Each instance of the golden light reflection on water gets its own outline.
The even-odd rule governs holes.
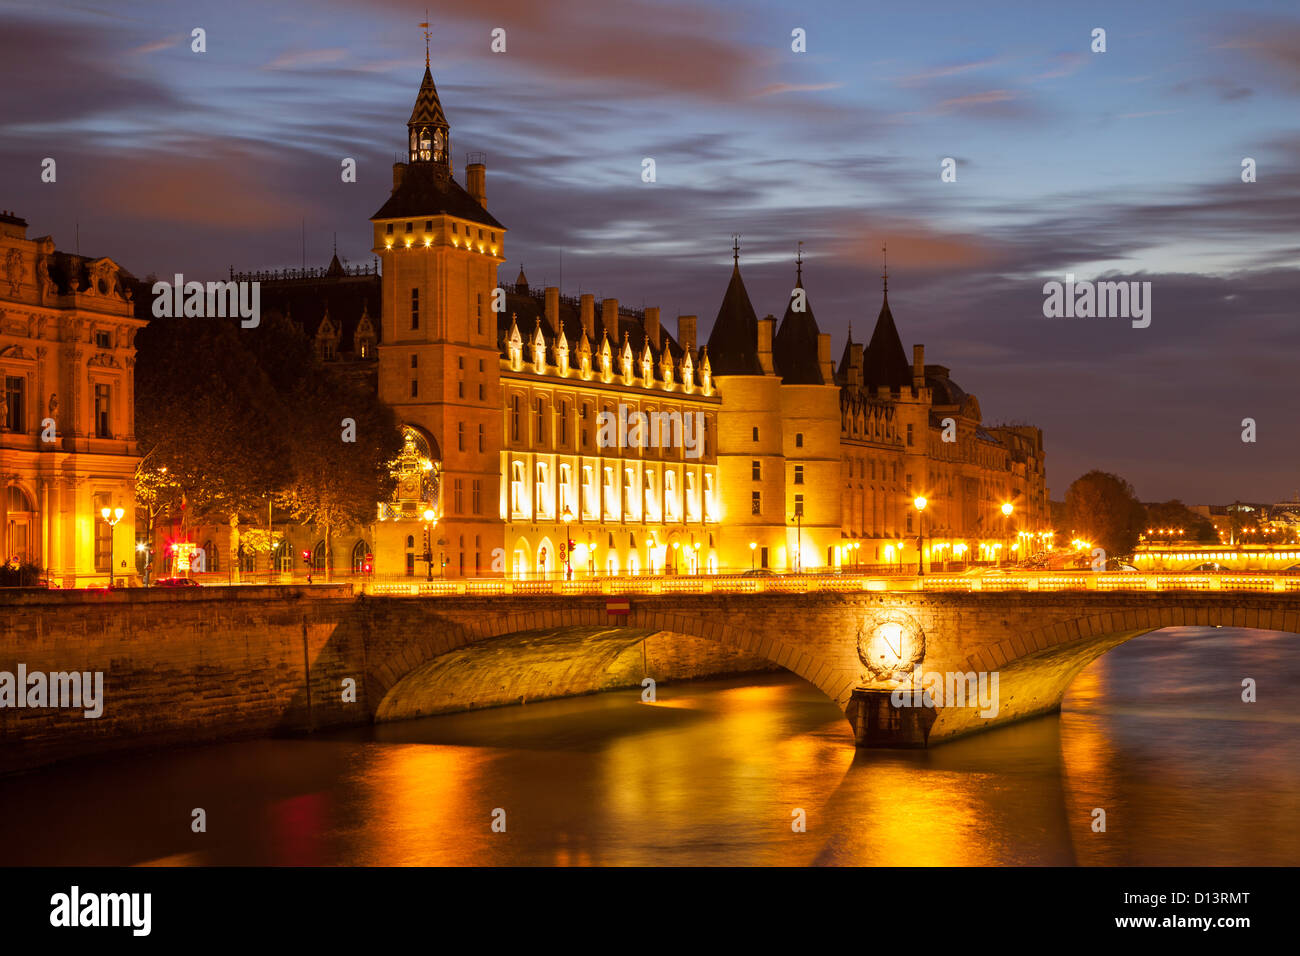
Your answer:
[[[1116,649],[1078,675],[1060,713],[958,740],[927,751],[854,751],[850,729],[835,705],[802,681],[782,675],[674,685],[660,683],[657,704],[642,704],[639,689],[279,740],[245,741],[54,768],[6,780],[0,791],[0,863],[193,865],[330,863],[388,865],[753,865],[1300,864],[1300,752],[1295,701],[1286,694],[1265,693],[1255,705],[1240,701],[1242,674],[1288,688],[1300,681],[1295,635],[1187,628],[1154,633]],[[178,798],[186,806],[205,806],[222,827],[220,841],[170,823]],[[1107,810],[1106,833],[1091,830],[1096,806]],[[102,794],[92,815],[81,811],[84,793]],[[807,833],[793,833],[791,811],[807,815]],[[506,833],[491,831],[496,808],[506,811]]]

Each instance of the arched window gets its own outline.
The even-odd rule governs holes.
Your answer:
[[[415,539],[413,535],[406,536],[405,571],[406,577],[414,576],[416,555],[415,550]]]
[[[219,571],[219,548],[210,540],[206,540],[202,547],[204,552],[205,570],[211,572],[215,572]]]
[[[366,558],[369,553],[369,548],[367,544],[364,540],[358,540],[354,545],[351,552],[351,569],[353,573],[363,573],[365,570]]]
[[[256,568],[256,552],[241,542],[237,551],[237,559],[241,573],[253,573]],[[208,570],[214,570],[210,564]],[[210,563],[213,559],[210,557],[208,559]]]
[[[328,568],[332,570],[333,566],[332,553],[328,553],[326,549],[324,540],[318,542],[313,551],[313,568],[317,570],[324,570]]]
[[[22,563],[35,560],[38,537],[35,533],[36,521],[36,509],[24,490],[17,486],[10,485],[6,492],[8,514],[5,529],[5,551],[0,560],[16,558]]]

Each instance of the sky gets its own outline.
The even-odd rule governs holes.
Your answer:
[[[529,282],[661,309],[671,331],[676,314],[698,314],[704,341],[730,278],[732,234],[740,233],[742,273],[758,315],[784,313],[801,240],[808,301],[838,360],[848,335],[865,342],[880,310],[882,246],[888,245],[889,302],[907,352],[916,342],[979,402],[986,424],[1029,423],[1044,429],[1051,496],[1094,467],[1125,477],[1143,500],[1280,501],[1300,489],[1300,6],[1292,2],[945,3],[458,0],[429,6],[432,69],[449,123],[457,177],[469,152],[486,152],[488,209],[508,227],[503,282],[525,267]],[[334,247],[349,264],[371,262],[369,218],[386,199],[424,67],[424,3],[365,0],[0,3],[0,205],[29,221],[29,236],[53,235],[60,248],[111,258],[134,273],[216,278],[235,270],[326,265]],[[1043,285],[1076,278],[1151,282],[1151,323],[1142,329],[1123,318],[1045,318]],[[56,159],[57,182],[40,182],[43,158]],[[357,183],[342,183],[343,158],[357,160]],[[1244,158],[1255,160],[1256,182],[1241,181]],[[206,52],[192,50],[193,29],[205,30]],[[643,182],[643,159],[655,160],[655,182]],[[940,177],[946,158],[956,160],[955,182]],[[491,50],[495,29],[505,30],[505,53]],[[1241,440],[1246,418],[1255,421],[1255,442]],[[1093,52],[1095,29],[1105,30],[1105,52]]]

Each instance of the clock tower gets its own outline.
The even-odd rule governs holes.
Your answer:
[[[375,252],[382,265],[382,336],[378,349],[380,398],[394,408],[408,432],[408,452],[421,462],[426,475],[418,500],[399,488],[398,499],[382,508],[376,531],[377,572],[385,575],[415,570],[416,578],[426,577],[426,552],[432,556],[432,578],[491,575],[495,550],[503,547],[504,526],[499,511],[500,388],[496,314],[492,308],[498,266],[504,262],[504,226],[486,210],[485,165],[481,160],[467,164],[465,187],[453,179],[449,127],[428,64],[407,126],[408,162],[394,164],[392,195],[372,217]],[[425,543],[428,511],[436,516]]]

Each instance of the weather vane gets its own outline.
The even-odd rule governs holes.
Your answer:
[[[740,234],[733,234],[733,262],[738,268],[738,255]]]
[[[423,29],[423,35],[426,42],[426,69],[430,64],[429,43],[431,36],[430,23],[428,17],[428,12],[426,7],[426,20],[418,25]]]

